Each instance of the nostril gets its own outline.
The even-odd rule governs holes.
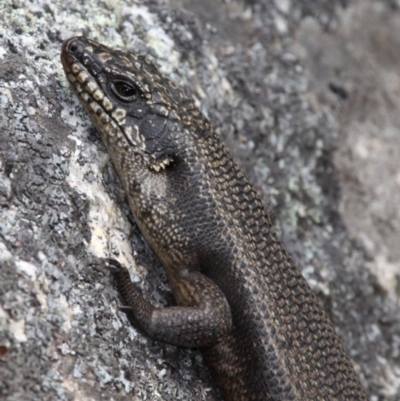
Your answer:
[[[76,53],[78,51],[78,47],[76,43],[72,43],[71,45],[70,43],[69,49],[70,53]]]

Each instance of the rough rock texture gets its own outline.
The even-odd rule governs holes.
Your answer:
[[[208,115],[273,212],[282,238],[315,291],[320,295],[345,344],[371,400],[399,401],[400,390],[400,229],[400,164],[399,75],[400,1],[328,1],[318,0],[234,1],[154,0],[109,2],[83,1],[77,3],[16,0],[0,4],[0,400],[218,400],[218,394],[197,351],[176,348],[150,340],[129,325],[124,315],[118,311],[118,298],[102,259],[112,256],[128,266],[155,303],[162,304],[172,301],[165,278],[134,225],[128,222],[128,210],[120,185],[103,146],[67,84],[58,58],[62,40],[82,33],[108,45],[136,49],[153,57],[162,70],[194,96],[202,110]]]

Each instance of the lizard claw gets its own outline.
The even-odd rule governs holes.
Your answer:
[[[110,270],[115,271],[122,269],[126,269],[125,268],[121,263],[114,259],[108,258],[105,261],[107,266]]]
[[[133,310],[133,308],[129,306],[121,305],[120,304],[119,309],[120,311],[126,313],[131,313]]]

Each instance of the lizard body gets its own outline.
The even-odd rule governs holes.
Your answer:
[[[207,120],[188,97],[170,81],[162,76],[148,59],[135,53],[126,53],[108,48],[94,41],[77,36],[64,42],[61,57],[68,80],[93,122],[106,146],[124,187],[130,207],[141,231],[165,269],[177,306],[156,308],[145,298],[139,288],[130,282],[128,271],[115,263],[114,270],[127,313],[152,338],[180,346],[199,348],[226,401],[367,401],[366,395],[338,337],[321,304],[277,237],[270,219],[257,194]]]

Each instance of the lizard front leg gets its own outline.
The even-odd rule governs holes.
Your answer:
[[[173,279],[179,281],[173,283],[173,287],[179,289],[179,293],[174,294],[179,306],[174,306],[159,308],[154,306],[144,297],[140,288],[131,281],[128,270],[114,260],[109,260],[108,262],[124,304],[121,308],[132,322],[152,338],[174,345],[193,348],[214,345],[230,331],[232,327],[231,311],[226,297],[215,283],[210,279],[196,271],[183,270]]]

